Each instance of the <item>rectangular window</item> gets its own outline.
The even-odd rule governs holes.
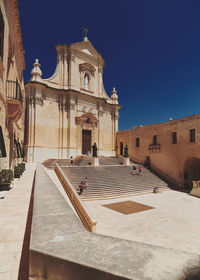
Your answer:
[[[136,138],[136,147],[139,147],[140,145],[140,138]]]
[[[154,135],[153,138],[153,145],[157,145],[157,135]]]
[[[3,134],[1,126],[0,127],[0,157],[6,157],[6,152],[4,140]]]
[[[4,22],[2,12],[0,8],[0,56],[3,62],[3,54],[4,38]]]
[[[177,144],[177,134],[178,133],[174,132],[172,134],[172,144]]]
[[[195,142],[195,129],[190,129],[190,142],[193,143]]]

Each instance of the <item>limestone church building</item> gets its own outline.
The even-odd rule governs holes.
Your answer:
[[[68,46],[65,44],[60,44],[56,46],[57,54],[57,66],[54,74],[49,79],[42,79],[42,74],[38,60],[35,61],[31,80],[25,84],[27,104],[26,109],[26,130],[25,135],[27,162],[34,162],[41,161],[50,158],[65,159],[74,156],[91,153],[91,147],[95,141],[98,148],[98,155],[109,156],[116,156],[116,133],[118,130],[118,111],[119,109],[117,92],[114,87],[110,98],[106,93],[103,84],[103,76],[104,60],[86,37],[85,36],[82,42],[75,43]]]

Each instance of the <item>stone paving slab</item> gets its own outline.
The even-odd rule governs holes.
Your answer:
[[[172,191],[169,191],[156,194],[147,194],[125,198],[100,201],[85,201],[83,202],[91,218],[97,222],[96,233],[98,233],[130,240],[173,249],[185,251],[192,253],[200,254],[200,199],[189,195],[189,194],[170,190]],[[102,206],[111,203],[126,201],[129,200],[144,204],[155,208],[150,210],[127,215],[114,211]]]
[[[125,279],[144,280],[149,279],[153,280],[192,279],[193,271],[199,267],[200,259],[199,254],[190,253],[159,246],[155,246],[144,242],[139,242],[98,234],[90,233],[86,231],[79,231],[70,233],[71,219],[68,224],[68,215],[64,218],[66,225],[62,226],[58,226],[50,233],[46,229],[57,223],[56,222],[58,214],[54,215],[49,219],[44,219],[41,221],[40,217],[44,218],[42,214],[37,217],[33,217],[34,224],[32,228],[31,249],[31,275],[37,275],[46,279],[46,271],[51,279],[71,279],[76,280],[81,279],[85,280],[92,279]],[[157,198],[158,205],[163,205],[163,200],[158,199],[158,195],[151,196],[152,202],[152,207],[156,206],[155,199]],[[123,233],[122,217],[133,217],[134,214],[130,215],[122,215],[121,218],[112,216],[114,219],[118,218],[118,228],[122,227]],[[172,206],[176,204],[174,200],[168,198],[168,206]],[[41,187],[41,183],[34,190],[49,187],[46,183]],[[145,227],[145,231],[153,232],[149,224]],[[142,235],[142,228],[137,228],[138,234]],[[126,225],[134,224],[134,220],[130,220]],[[93,205],[93,214],[96,211],[97,205]],[[61,213],[68,211],[65,206]],[[144,196],[140,196],[139,200],[144,200]],[[108,216],[106,216],[106,220],[109,224]],[[48,177],[44,182],[49,182]],[[154,209],[145,212],[155,211]],[[174,209],[172,209],[172,214],[174,214]],[[51,217],[51,212],[47,214]],[[70,228],[66,231],[66,226]],[[35,238],[34,247],[32,245]],[[198,209],[198,203],[195,207]],[[54,218],[55,222],[53,222],[52,218]],[[142,201],[137,202],[144,203]]]
[[[11,190],[7,191],[0,191],[0,197],[4,197],[4,199],[0,199],[0,280],[17,280],[18,278],[19,268],[24,237],[28,212],[35,169],[35,165],[26,164],[26,169],[20,179],[15,179],[11,186]]]

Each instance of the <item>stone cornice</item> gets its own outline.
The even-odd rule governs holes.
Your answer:
[[[14,14],[16,26],[16,30],[17,42],[19,46],[20,54],[20,58],[22,65],[23,69],[25,69],[25,61],[23,45],[22,36],[20,21],[19,10],[18,4],[18,0],[14,0]]]
[[[122,107],[119,105],[107,103],[107,99],[105,98],[94,96],[71,89],[63,90],[65,89],[57,89],[50,87],[47,85],[46,84],[34,81],[28,81],[25,83],[26,93],[28,88],[33,88],[37,87],[42,89],[46,89],[52,92],[56,95],[76,95],[78,94],[79,96],[86,97],[86,98],[100,102],[106,106],[114,108],[112,107],[119,109]],[[45,96],[48,97],[48,94]]]
[[[197,114],[189,116],[174,120],[171,120],[166,122],[154,124],[146,125],[141,126],[143,127],[138,126],[138,127],[136,126],[131,129],[124,130],[118,131],[119,135],[121,131],[123,134],[124,132],[131,133],[133,131],[140,130],[140,132],[144,131],[148,129],[155,129],[155,132],[157,128],[158,129],[168,126],[174,126],[180,123],[187,121],[191,121],[195,119],[200,119],[200,114]]]

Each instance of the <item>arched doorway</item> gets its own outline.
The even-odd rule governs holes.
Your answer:
[[[191,157],[185,160],[183,172],[184,172],[184,187],[189,190],[191,190],[193,185],[192,186],[192,181],[195,181],[200,180],[200,160],[199,158]]]
[[[89,152],[91,152],[92,141],[95,142],[95,139],[92,139],[92,136],[94,128],[97,128],[98,118],[97,120],[96,116],[91,113],[85,113],[79,117],[76,117],[75,119],[76,125],[80,125],[82,132],[81,139],[82,137],[82,154],[86,154]]]

